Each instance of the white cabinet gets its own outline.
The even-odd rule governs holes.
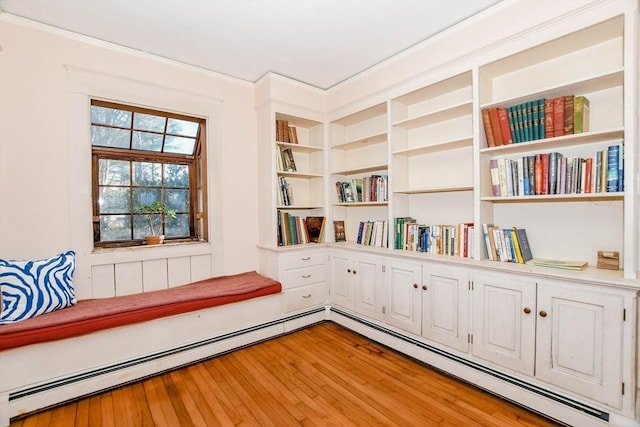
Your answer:
[[[472,299],[473,319],[473,338],[472,355],[527,375],[534,375],[535,349],[536,284],[535,280],[511,274],[496,274],[481,272],[473,274],[473,295]]]
[[[414,334],[419,335],[421,331],[421,309],[420,288],[422,281],[422,263],[413,261],[408,261],[393,259],[386,259],[384,268],[385,308],[385,315],[384,319],[386,323]]]
[[[421,288],[422,302],[422,336],[428,339],[464,352],[468,352],[469,312],[469,274],[466,269],[454,266],[431,264],[424,264],[423,269],[423,279]]]
[[[327,268],[325,247],[301,246],[284,249],[268,249],[262,248],[260,252],[260,273],[280,281],[283,288],[283,312],[288,313],[319,306],[326,303],[329,291],[326,273]]]
[[[345,251],[333,250],[330,255],[331,275],[332,286],[331,291],[331,299],[333,303],[356,312],[372,319],[380,319],[382,315],[382,273],[382,261],[380,257],[371,255]]]
[[[468,274],[466,269],[444,266],[433,263],[386,259],[384,269],[386,297],[385,302],[385,321],[389,324],[433,341],[464,352],[468,350],[469,315],[468,296]]]
[[[536,378],[618,408],[621,406],[622,395],[623,371],[622,366],[624,313],[624,299],[622,295],[601,290],[593,291],[573,285],[569,286],[554,282],[538,283],[537,300]]]
[[[481,272],[473,275],[473,339],[472,354],[477,357],[546,382],[619,409],[622,401],[624,337],[625,297],[622,293],[612,290],[608,290],[559,281],[542,281],[510,274],[488,273]]]

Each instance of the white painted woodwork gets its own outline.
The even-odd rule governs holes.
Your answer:
[[[115,274],[116,296],[129,295],[143,292],[143,283],[142,262],[128,262],[126,263],[120,263],[115,265]]]
[[[420,286],[422,299],[422,336],[428,339],[467,353],[469,345],[468,341],[469,327],[469,272],[462,268],[433,264],[425,264],[423,268],[423,279]]]
[[[191,283],[191,262],[190,257],[178,257],[176,258],[170,258],[167,260],[168,268],[168,287],[172,287],[181,285],[187,283]]]
[[[473,339],[472,354],[477,357],[524,374],[534,375],[536,316],[536,284],[534,280],[511,274],[494,274],[482,272],[473,272]]]
[[[168,276],[167,259],[160,259],[158,260],[150,260],[142,262],[143,291],[145,292],[162,289],[166,289],[168,286],[168,281],[167,274]]]
[[[538,283],[537,296],[538,300],[537,313],[536,377],[567,390],[572,391],[620,409],[622,394],[622,359],[620,354],[623,347],[623,315],[624,301],[622,296],[609,293],[604,290],[593,291],[588,289],[565,286],[551,282]]]
[[[352,285],[352,260],[353,256],[351,252],[332,250],[330,254],[330,270],[331,302],[339,306],[349,309],[353,309],[353,297],[354,291]]]
[[[194,255],[189,257],[190,263],[190,274],[191,278],[190,281],[193,282],[202,280],[214,277],[211,261],[211,254],[204,254],[200,255]]]
[[[382,305],[382,261],[380,257],[363,254],[357,254],[354,258],[352,265],[352,280],[355,291],[353,309],[357,312],[372,319],[381,319],[382,315],[381,309]]]
[[[422,282],[422,267],[421,263],[390,258],[385,260],[384,286],[386,294],[385,305],[385,315],[384,320],[388,324],[418,335],[421,333],[421,291],[420,286]]]
[[[115,296],[115,270],[113,264],[107,265],[96,265],[91,268],[91,280],[93,293],[91,295],[92,298],[103,298]]]

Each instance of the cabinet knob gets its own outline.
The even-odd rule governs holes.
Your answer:
[[[417,289],[418,288],[418,284],[416,283],[414,283],[413,286],[413,288]]]
[[[353,274],[355,275],[356,274],[356,270],[353,270]]]
[[[547,312],[543,310],[542,309],[539,313],[540,317],[544,317],[543,318],[547,316]]]
[[[523,310],[525,314],[529,314],[531,313],[531,309],[529,307],[525,307]]]
[[[423,284],[422,289],[426,291],[428,289],[426,285],[424,285]]]
[[[347,269],[347,272],[350,273],[351,273],[351,269]]]

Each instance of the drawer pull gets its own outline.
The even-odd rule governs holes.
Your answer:
[[[311,257],[309,256],[305,257],[302,257],[301,260],[303,261],[307,261],[311,259]]]
[[[540,317],[544,317],[543,318],[547,316],[547,312],[543,310],[542,309],[539,313]]]
[[[307,275],[304,275],[301,277],[306,279],[311,277],[311,274],[305,274]]]
[[[301,297],[307,299],[311,297],[311,294],[306,294],[308,295],[304,295]]]

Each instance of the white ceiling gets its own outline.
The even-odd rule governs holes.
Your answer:
[[[0,10],[19,16],[103,40],[249,81],[253,83],[269,71],[324,89],[327,89],[444,30],[491,6],[501,0],[0,0]]]

